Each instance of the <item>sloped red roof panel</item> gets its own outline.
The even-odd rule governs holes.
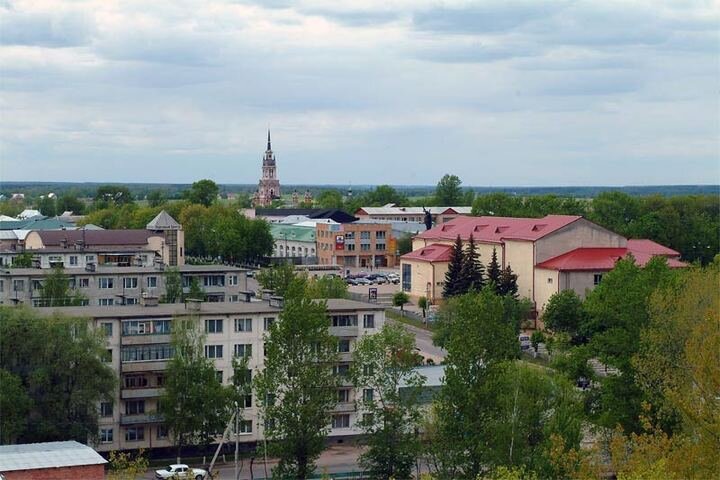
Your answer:
[[[537,264],[537,268],[565,271],[583,271],[587,270],[598,271],[604,271],[611,270],[619,259],[626,257],[628,254],[632,254],[638,265],[643,266],[655,255],[639,251],[632,251],[627,248],[601,248],[583,247],[571,251]],[[672,268],[682,268],[688,265],[674,258],[667,258],[668,265]]]
[[[477,240],[492,243],[498,243],[505,239],[515,239],[535,241],[583,217],[578,216],[562,215],[549,215],[542,218],[523,218],[484,216],[480,217],[460,216],[424,232],[419,235],[420,238],[431,239],[455,239],[459,234],[462,240],[467,241],[471,234]]]
[[[655,255],[660,255],[673,257],[675,256],[679,257],[680,253],[672,249],[648,239],[629,239],[627,242],[627,249],[633,252],[640,252]]]
[[[405,260],[416,260],[428,262],[446,262],[450,260],[452,248],[452,245],[438,244],[433,244],[408,253],[400,257]]]

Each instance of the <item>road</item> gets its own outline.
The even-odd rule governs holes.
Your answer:
[[[359,471],[357,464],[358,457],[362,451],[362,447],[350,445],[332,445],[322,453],[317,463],[317,473],[330,473]],[[277,463],[270,459],[267,465],[267,477],[265,474],[265,464],[262,458],[258,456],[253,463],[253,475],[251,478],[250,469],[250,460],[246,458],[242,464],[239,480],[248,480],[252,478],[256,480],[270,477],[271,468]],[[227,463],[222,463],[220,458],[215,469],[220,475],[216,478],[220,480],[232,480],[234,476],[234,466],[231,456],[226,456]],[[141,478],[147,480],[154,479],[154,469],[145,473]]]
[[[432,332],[421,328],[395,321],[387,317],[386,322],[391,323],[395,323],[404,327],[409,332],[415,336],[416,341],[416,345],[421,355],[427,358],[432,358],[435,364],[440,364],[442,360],[446,357],[447,351],[434,345],[432,341]]]

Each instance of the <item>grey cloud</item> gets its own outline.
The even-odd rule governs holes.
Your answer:
[[[497,45],[486,45],[479,41],[472,44],[459,46],[450,44],[446,45],[422,47],[415,50],[414,54],[418,59],[441,63],[479,63],[490,62],[513,59],[525,57],[532,57],[541,54],[542,50],[541,46],[536,44],[528,44],[514,45],[510,43],[501,43]]]
[[[20,45],[50,47],[71,47],[90,44],[95,29],[90,17],[79,12],[67,12],[55,14],[49,13],[31,13],[21,12],[10,8],[0,12],[0,43],[6,45]]]

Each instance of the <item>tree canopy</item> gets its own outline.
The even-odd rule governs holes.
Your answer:
[[[213,181],[209,179],[203,179],[193,183],[189,190],[186,193],[186,197],[192,204],[199,204],[209,208],[217,199],[219,192],[219,186]]]
[[[449,174],[445,174],[438,183],[434,195],[434,203],[438,206],[456,206],[461,205],[464,199],[461,187],[462,182],[458,176]]]

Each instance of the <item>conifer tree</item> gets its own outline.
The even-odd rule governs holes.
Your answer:
[[[445,282],[443,292],[443,297],[446,298],[458,295],[464,293],[461,289],[462,273],[465,257],[460,236],[458,235],[452,250],[449,265],[445,277]]]
[[[508,264],[506,268],[501,270],[500,277],[500,281],[497,290],[500,295],[508,295],[516,298],[518,292],[517,279],[517,275],[513,273],[510,265]]]
[[[493,283],[495,286],[496,292],[500,284],[501,270],[499,263],[498,264],[497,252],[494,247],[490,263],[488,264],[487,271],[487,283]]]
[[[480,291],[484,284],[484,267],[480,261],[475,242],[471,233],[465,252],[464,262],[461,274],[461,278],[460,285],[463,289],[461,293],[465,293],[472,290]]]

